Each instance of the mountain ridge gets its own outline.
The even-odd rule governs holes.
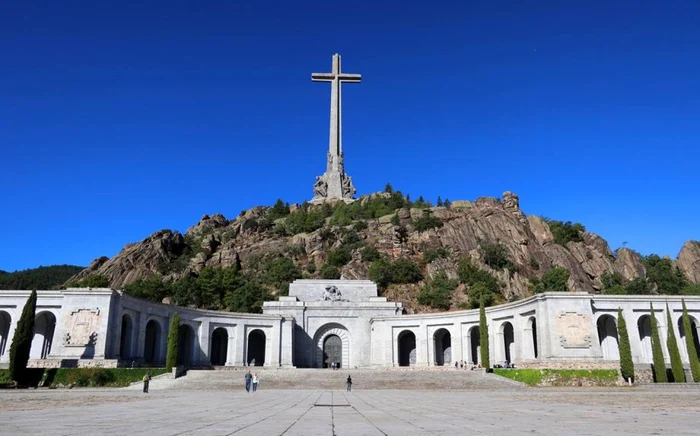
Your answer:
[[[700,241],[687,241],[675,260],[651,256],[643,257],[627,247],[612,251],[605,240],[579,224],[549,220],[521,212],[517,194],[506,191],[501,198],[482,197],[472,201],[439,202],[435,207],[420,198],[414,202],[388,186],[386,191],[363,196],[353,204],[288,205],[279,200],[273,207],[255,206],[231,220],[220,214],[206,215],[183,234],[165,229],[154,233],[138,242],[128,244],[113,258],[100,257],[68,281],[67,285],[103,284],[116,288],[127,288],[145,280],[154,279],[171,282],[199,276],[205,269],[237,267],[269,286],[270,296],[285,292],[285,286],[261,276],[260,267],[271,259],[285,259],[292,272],[285,279],[330,277],[339,274],[348,279],[375,279],[389,298],[404,302],[410,312],[462,307],[476,295],[475,281],[464,277],[484,271],[496,279],[482,278],[481,282],[491,282],[497,301],[511,301],[537,292],[550,270],[554,270],[569,290],[583,292],[622,292],[633,282],[638,292],[662,293],[695,292],[694,284],[700,283]],[[405,259],[402,279],[384,279],[396,259]],[[434,291],[448,295],[448,303],[433,303],[430,298],[420,298]],[[667,285],[660,279],[670,274],[677,285]],[[655,270],[648,273],[645,263]]]

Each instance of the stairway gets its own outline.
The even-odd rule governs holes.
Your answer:
[[[445,390],[512,389],[522,388],[521,384],[483,371],[459,370],[445,368],[415,369],[410,368],[333,370],[327,369],[285,369],[253,367],[250,372],[258,374],[260,381],[260,389],[307,389],[336,390],[345,389],[346,378],[349,374],[353,380],[353,389]],[[184,390],[218,391],[244,389],[244,376],[249,368],[232,368],[223,370],[189,370],[185,376],[177,379],[161,378],[152,380],[150,387],[153,390],[169,389]],[[130,387],[136,389],[138,385]]]

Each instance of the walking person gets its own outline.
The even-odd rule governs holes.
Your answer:
[[[248,393],[250,392],[252,376],[250,370],[248,370],[244,377],[245,383],[245,388]]]
[[[149,393],[149,386],[151,378],[150,374],[146,374],[143,378],[143,393]]]
[[[351,392],[352,384],[352,379],[350,375],[348,375],[346,382],[346,390],[347,392]]]
[[[252,388],[254,394],[257,391],[259,380],[257,373],[255,373],[252,378]]]

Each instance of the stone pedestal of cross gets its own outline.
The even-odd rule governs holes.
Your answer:
[[[332,56],[332,68],[331,73],[312,73],[312,81],[331,82],[330,130],[326,172],[322,176],[318,176],[314,188],[314,197],[311,203],[321,203],[327,200],[337,199],[352,202],[356,191],[349,176],[344,171],[342,140],[341,83],[361,83],[361,74],[349,74],[341,72],[341,58],[338,53]]]

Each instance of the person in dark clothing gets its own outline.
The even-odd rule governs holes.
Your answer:
[[[247,392],[250,392],[252,376],[250,370],[248,370],[244,377],[245,383],[245,388]]]
[[[348,375],[346,382],[346,391],[349,392],[351,391],[352,385],[352,379],[350,375]]]

